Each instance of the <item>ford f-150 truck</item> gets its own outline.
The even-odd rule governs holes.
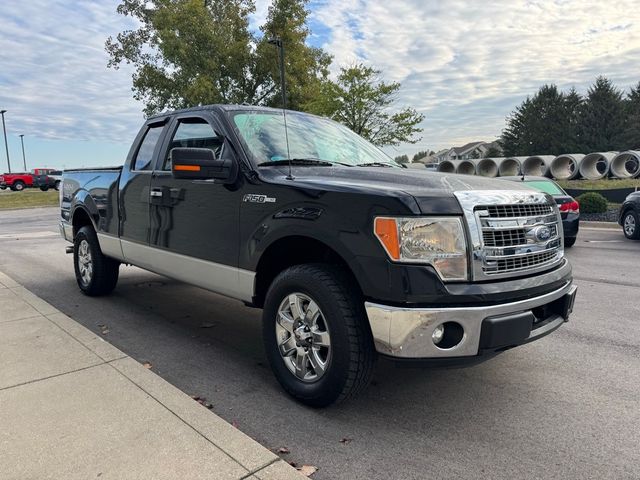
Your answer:
[[[551,196],[511,182],[402,168],[377,148],[338,123],[305,113],[248,106],[212,105],[161,114],[148,119],[139,132],[122,167],[64,171],[61,195],[61,233],[73,246],[75,274],[80,289],[89,296],[108,294],[117,284],[120,263],[130,264],[222,294],[263,309],[263,336],[267,356],[281,387],[300,401],[313,406],[324,406],[350,397],[367,385],[378,354],[402,361],[449,365],[475,364],[509,348],[542,338],[568,320],[576,293],[570,265],[564,256],[561,217]]]

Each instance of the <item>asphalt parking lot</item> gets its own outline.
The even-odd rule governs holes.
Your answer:
[[[266,363],[260,337],[260,312],[228,299],[131,267],[122,268],[118,287],[110,297],[91,299],[81,295],[75,283],[71,256],[64,254],[65,243],[57,234],[57,208],[0,211],[0,269],[50,303],[137,360],[151,363],[155,372],[185,392],[206,397],[216,413],[268,448],[288,447],[285,460],[319,467],[314,479],[535,478],[580,479],[639,479],[640,471],[640,242],[627,241],[619,230],[581,230],[576,246],[568,251],[579,290],[572,321],[545,339],[508,351],[487,363],[466,369],[407,369],[380,360],[372,386],[358,399],[333,408],[314,410],[297,404],[281,391]]]

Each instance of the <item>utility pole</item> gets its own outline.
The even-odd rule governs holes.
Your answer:
[[[4,138],[6,153],[8,168],[8,173],[11,173],[11,169],[10,162],[8,146],[6,130],[5,123],[5,119],[4,114],[8,111],[3,109],[4,110],[0,110],[0,114],[2,117],[2,121],[4,136]]]
[[[24,171],[27,172],[26,159],[25,155],[24,142],[23,137],[24,139],[24,134],[20,134],[19,136],[21,140],[22,152],[23,159]]]

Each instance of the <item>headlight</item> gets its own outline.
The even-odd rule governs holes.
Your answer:
[[[380,241],[391,259],[398,262],[419,263],[431,264],[443,280],[468,280],[466,242],[461,219],[457,217],[414,217],[402,218],[376,217],[374,223],[375,235]]]

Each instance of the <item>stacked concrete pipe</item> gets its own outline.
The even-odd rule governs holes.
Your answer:
[[[640,176],[640,152],[631,150],[627,151],[621,152],[612,159],[610,166],[610,171],[611,175],[620,178],[635,178]]]
[[[549,173],[549,166],[555,157],[551,155],[540,155],[536,156],[531,156],[525,159],[522,165],[522,173],[526,175],[537,176],[547,176]]]
[[[580,169],[579,167],[581,162],[585,156],[584,154],[563,154],[554,158],[550,164],[549,169],[549,173],[551,177],[560,180],[570,180],[578,178],[580,174]]]
[[[501,158],[495,159],[498,164],[499,168],[499,176],[517,176],[521,174],[522,163],[527,157],[508,157],[506,158]]]
[[[580,171],[580,175],[585,179],[592,180],[596,180],[604,178],[608,175],[610,168],[611,161],[618,155],[618,152],[596,152],[586,155],[581,161],[579,169]]]
[[[455,165],[452,161],[446,160],[440,162],[438,166],[438,170],[439,172],[448,173],[456,173],[456,167]]]
[[[476,166],[473,161],[469,160],[463,160],[458,163],[456,170],[456,173],[460,174],[471,175],[475,175],[476,173]]]
[[[493,178],[498,176],[499,172],[498,164],[494,158],[484,158],[476,161],[476,171],[477,175],[485,177],[489,177]]]

